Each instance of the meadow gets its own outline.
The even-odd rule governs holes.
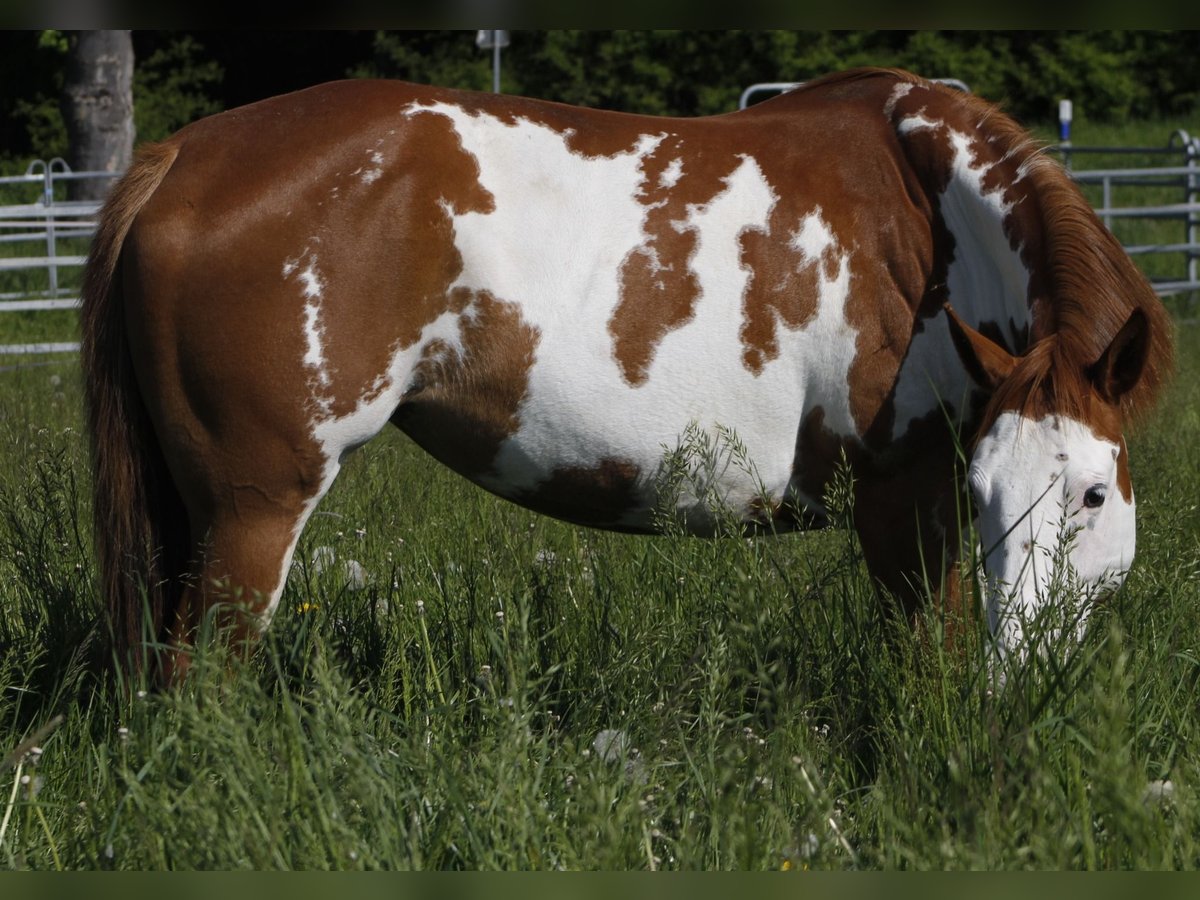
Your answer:
[[[1129,443],[1139,514],[1139,556],[1124,588],[1096,611],[1080,645],[1056,646],[996,688],[983,622],[968,612],[954,650],[945,649],[943,613],[931,607],[917,630],[898,620],[867,577],[852,530],[842,527],[778,538],[639,538],[574,528],[500,502],[438,466],[392,430],[354,455],[304,534],[279,614],[258,652],[245,662],[218,643],[206,644],[185,687],[164,693],[112,673],[96,589],[79,372],[73,356],[0,361],[0,866],[25,869],[1111,869],[1200,867],[1200,712],[1195,701],[1200,665],[1200,329],[1179,325],[1179,372],[1158,413]],[[846,475],[829,496],[839,526],[848,523]],[[43,320],[12,313],[2,329],[36,329]],[[1171,305],[1189,319],[1188,299]]]

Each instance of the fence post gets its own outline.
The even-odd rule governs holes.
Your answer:
[[[1200,160],[1200,136],[1187,141],[1186,146],[1188,173],[1188,184],[1187,203],[1194,204],[1200,197],[1200,170],[1197,165]],[[1187,233],[1189,242],[1193,247],[1189,252],[1188,267],[1189,280],[1194,284],[1200,281],[1200,252],[1194,248],[1200,235],[1200,212],[1189,212]]]
[[[1073,105],[1070,99],[1062,99],[1059,103],[1059,136],[1063,154],[1064,166],[1068,172],[1071,168],[1071,159],[1070,150],[1071,146],[1070,131],[1073,115]]]
[[[1106,212],[1104,219],[1105,226],[1111,231],[1112,229],[1112,218],[1108,211],[1112,209],[1112,184],[1111,177],[1106,175],[1103,179],[1103,207]]]
[[[57,250],[56,240],[55,217],[51,213],[47,217],[47,236],[50,259],[50,287],[53,296],[57,297],[60,292],[58,283]],[[46,169],[48,186],[47,195],[47,203],[51,206],[55,203],[54,190],[54,179],[55,173],[66,175],[71,174],[71,168],[63,158],[55,157],[49,161]]]
[[[1188,204],[1196,203],[1200,196],[1200,137],[1192,138],[1184,129],[1177,129],[1171,136],[1168,142],[1168,147],[1173,147],[1177,139],[1180,143],[1188,173],[1185,179],[1184,192],[1184,202]],[[1200,278],[1200,254],[1194,246],[1200,236],[1200,214],[1188,211],[1185,221],[1185,242],[1194,247],[1188,250],[1187,270],[1189,283],[1196,284]]]

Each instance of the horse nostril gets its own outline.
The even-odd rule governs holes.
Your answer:
[[[1027,540],[1022,542],[1021,547],[1024,552],[1029,552],[1031,548],[1031,542]]]

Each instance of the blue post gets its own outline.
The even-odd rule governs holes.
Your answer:
[[[1070,143],[1070,129],[1073,116],[1073,112],[1072,101],[1065,99],[1060,101],[1059,106],[1059,123],[1060,129],[1059,134],[1061,142]]]
[[[1071,167],[1071,146],[1070,129],[1073,116],[1072,100],[1064,99],[1059,102],[1059,128],[1060,144],[1062,148],[1064,166],[1069,171]]]

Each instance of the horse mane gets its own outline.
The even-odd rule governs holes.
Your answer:
[[[1031,261],[1039,277],[1031,278],[1030,302],[1033,318],[1030,341],[1013,372],[989,401],[980,434],[1007,408],[1037,418],[1050,411],[1081,418],[1089,393],[1088,367],[1095,363],[1136,308],[1146,315],[1149,344],[1146,362],[1138,382],[1120,400],[1123,420],[1136,423],[1147,418],[1175,369],[1172,319],[1148,281],[1089,204],[1063,167],[1044,152],[1046,148],[994,103],[898,69],[862,68],[832,74],[807,83],[793,93],[841,89],[872,78],[919,85],[944,97],[1002,157],[1009,157],[1032,186],[1028,199],[1037,205],[1042,225],[1042,259]]]

